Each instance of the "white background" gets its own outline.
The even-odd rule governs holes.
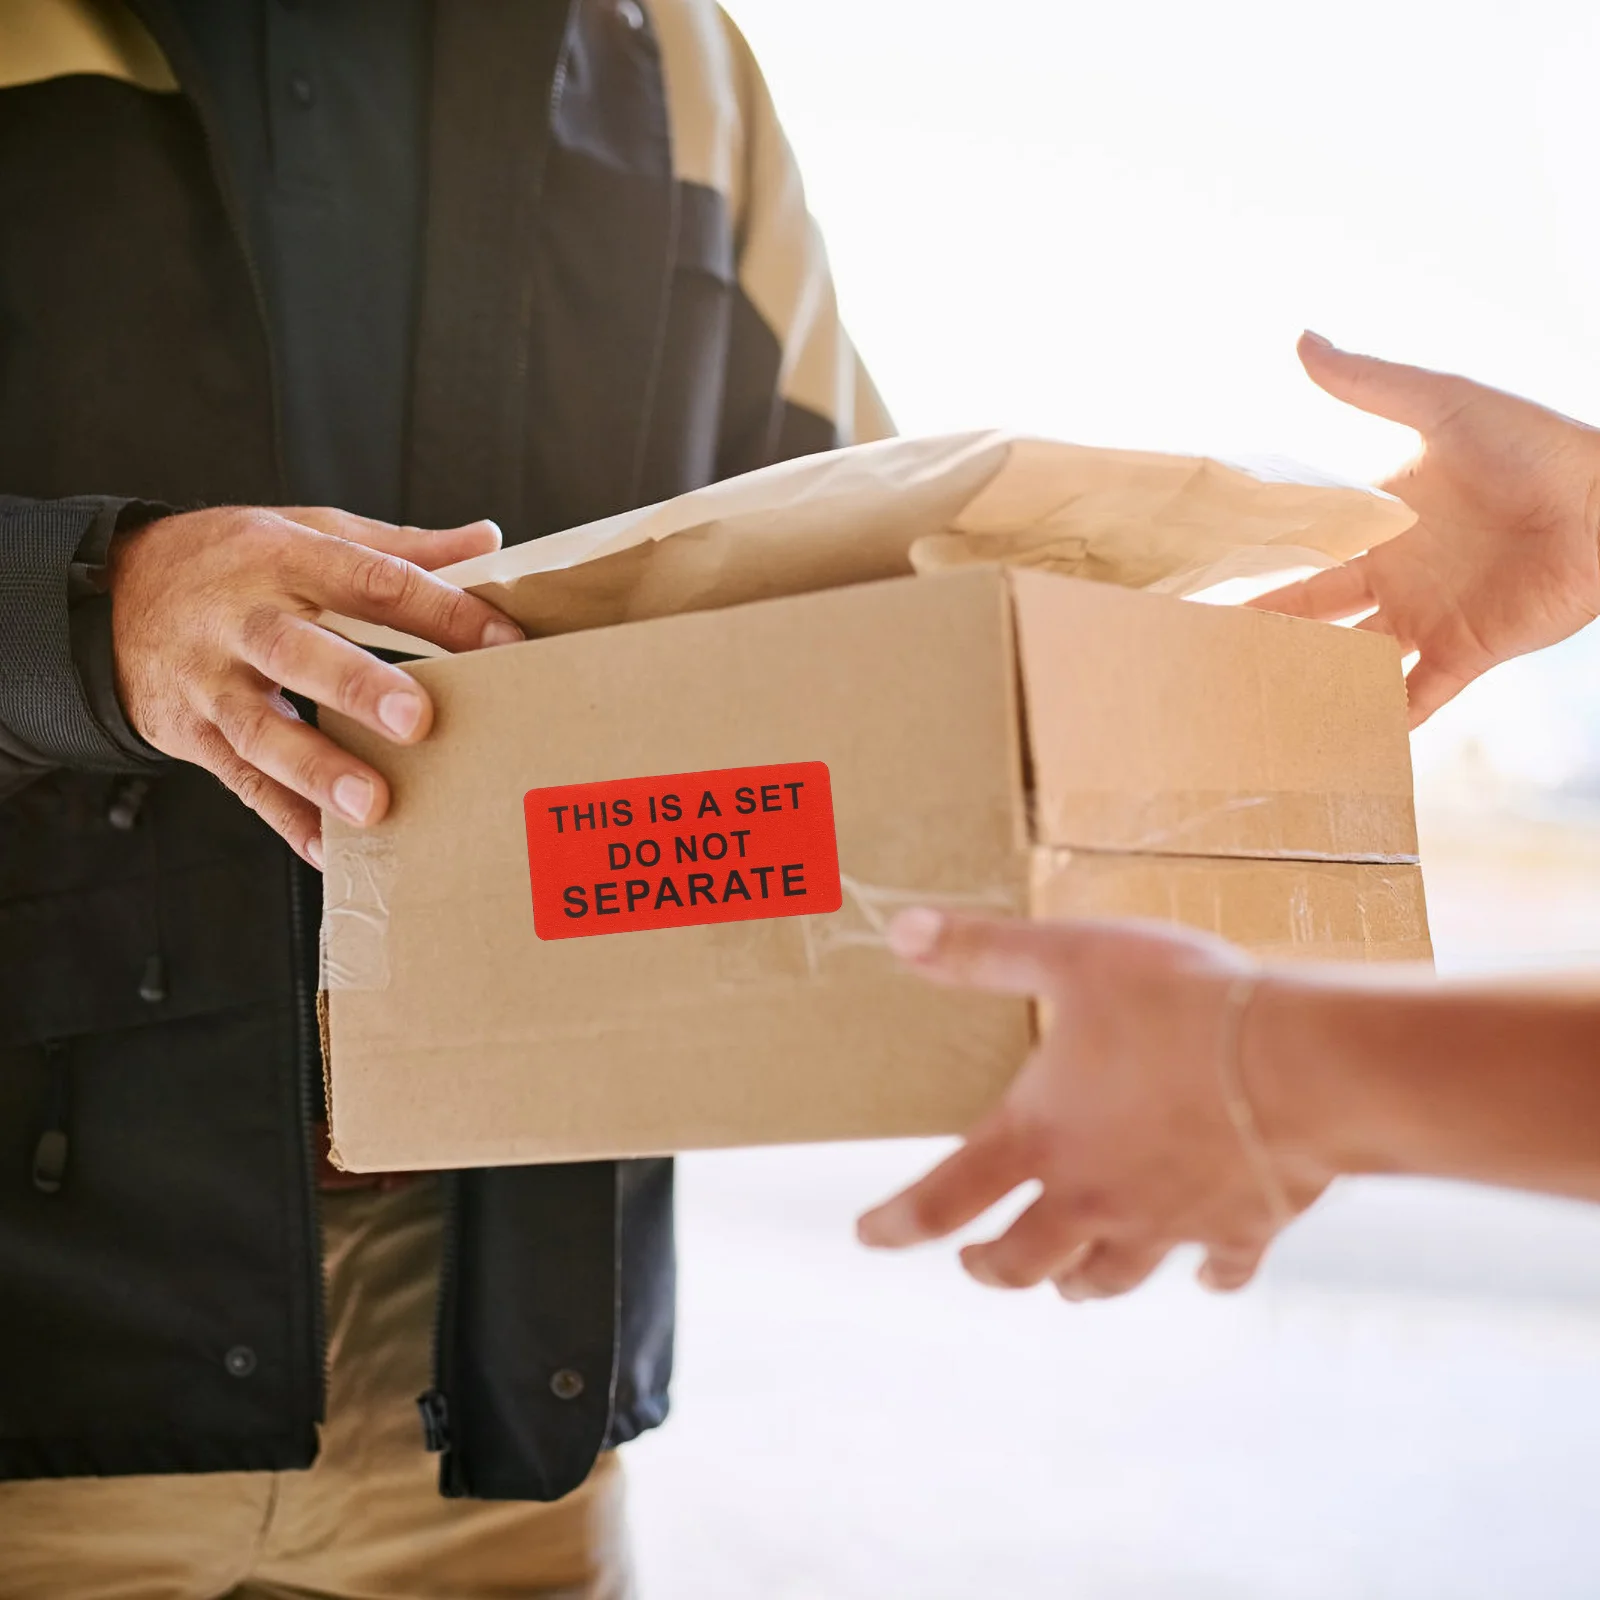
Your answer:
[[[853,1213],[928,1162],[939,1147],[894,1145],[695,1157],[683,1163],[683,1306],[677,1416],[629,1452],[646,1600],[857,1600],[1072,1596],[1087,1600],[1578,1597],[1600,1595],[1600,1216],[1576,1207],[1438,1187],[1373,1184],[1344,1191],[1290,1235],[1260,1287],[1231,1302],[1201,1296],[1182,1261],[1127,1302],[1087,1308],[978,1291],[942,1249],[886,1262],[850,1242]],[[1304,325],[1357,348],[1467,372],[1600,422],[1600,8],[1547,0],[1096,0],[737,0],[731,8],[761,56],[829,239],[847,318],[904,432],[1008,426],[1091,443],[1297,459],[1355,479],[1381,475],[1411,452],[1410,434],[1338,407],[1300,374],[1291,346]],[[1600,961],[1600,638],[1593,630],[1559,652],[1501,669],[1417,737],[1430,902],[1445,969]]]

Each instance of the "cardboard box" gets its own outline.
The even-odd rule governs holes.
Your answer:
[[[961,565],[946,570],[586,630],[412,668],[437,701],[436,733],[405,751],[330,716],[329,730],[388,776],[396,798],[390,819],[365,834],[327,818],[326,1041],[335,1158],[353,1170],[448,1167],[668,1152],[702,1147],[957,1132],[991,1106],[1029,1047],[1032,1020],[1026,1003],[930,986],[900,971],[881,944],[886,916],[914,902],[1022,913],[1160,916],[1211,929],[1274,957],[1427,958],[1400,659],[1392,639],[1030,571]]]

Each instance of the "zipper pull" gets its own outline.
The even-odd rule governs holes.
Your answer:
[[[440,1453],[449,1448],[449,1422],[447,1397],[438,1389],[428,1389],[416,1401],[422,1420],[425,1448],[429,1453]]]
[[[50,1196],[59,1193],[64,1186],[69,1157],[68,1120],[70,1109],[70,1082],[68,1062],[64,1046],[59,1041],[49,1041],[42,1046],[51,1077],[45,1126],[35,1146],[31,1175],[34,1189]]]

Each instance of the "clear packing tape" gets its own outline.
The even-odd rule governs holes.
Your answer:
[[[324,905],[319,944],[320,986],[323,990],[377,991],[387,988],[391,979],[388,943],[389,901],[396,868],[393,846],[385,837],[351,830],[342,848],[331,853],[324,877]]]
[[[899,911],[915,906],[980,916],[1133,917],[1181,923],[1239,942],[1272,959],[1429,960],[1421,882],[1413,857],[1363,861],[1167,856],[1034,845],[1029,851],[1029,882],[962,892],[875,885],[842,873],[843,904],[837,913],[758,924],[739,922],[706,930],[715,947],[760,929],[793,952],[778,961],[766,946],[753,974],[744,974],[739,961],[712,959],[722,982],[771,977],[773,970],[820,979],[863,953],[886,951],[888,924]],[[328,881],[321,950],[323,990],[376,992],[389,988],[388,903],[394,872],[393,856],[379,841],[355,840],[340,856],[341,871]]]
[[[965,566],[998,562],[1177,595],[1195,595],[1224,581],[1336,564],[1403,531],[1415,518],[1401,502],[1366,488],[1336,484],[1294,467],[1244,467],[1211,459],[1092,448],[992,432],[930,438],[894,439],[789,461],[644,508],[441,569],[440,575],[501,607],[535,637]],[[359,643],[422,657],[442,653],[430,644],[373,624],[330,615],[323,623]]]

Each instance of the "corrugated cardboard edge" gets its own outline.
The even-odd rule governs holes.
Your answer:
[[[324,1112],[329,1140],[328,1159],[334,1167],[342,1171],[349,1170],[333,1139],[333,1090],[331,1074],[332,1046],[332,1032],[330,994],[323,988],[316,996],[316,1012],[323,1091]]]
[[[998,562],[991,566],[996,578],[997,599],[1002,611],[1001,627],[1002,647],[1008,652],[1010,667],[1009,682],[1012,770],[1017,789],[1014,847],[1024,864],[1024,880],[1027,884],[1027,915],[1033,917],[1032,863],[1035,848],[1032,798],[1034,781],[1032,744],[1020,632],[1013,584],[1006,568]],[[1028,997],[1023,1000],[1030,1048],[1039,1044],[1045,1028],[1040,998]]]

